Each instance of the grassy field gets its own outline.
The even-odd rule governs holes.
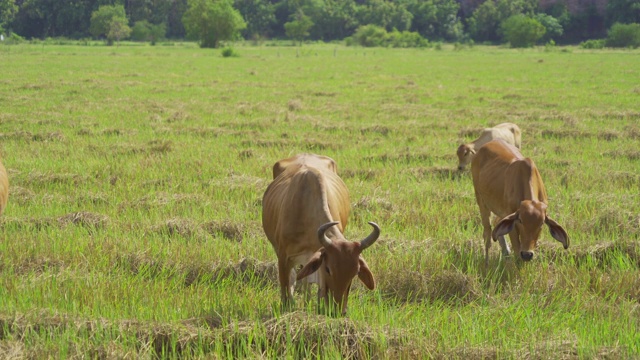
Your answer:
[[[365,49],[328,45],[296,47],[235,47],[241,57],[223,58],[218,50],[203,50],[190,43],[171,46],[72,46],[26,45],[0,46],[0,154],[11,179],[9,204],[0,222],[0,358],[315,358],[589,358],[640,358],[640,53],[636,51],[583,51],[574,48],[514,50],[489,47],[434,50]],[[347,318],[328,318],[315,313],[315,300],[306,304],[299,294],[295,312],[280,312],[274,253],[261,228],[261,197],[270,181],[272,163],[302,151],[333,156],[351,193],[352,212],[345,236],[355,241],[370,233],[369,220],[380,224],[383,236],[364,255],[379,285],[374,292],[355,281]],[[473,140],[482,128],[507,121],[517,123],[523,131],[522,152],[537,163],[550,196],[549,215],[566,228],[572,243],[567,251],[544,230],[537,255],[531,263],[500,259],[497,243],[491,250],[490,266],[485,267],[481,225],[469,172],[457,173],[455,151],[460,142]]]

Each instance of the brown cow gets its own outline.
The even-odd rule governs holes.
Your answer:
[[[502,139],[508,143],[513,145],[520,149],[521,145],[521,133],[520,129],[516,124],[510,123],[502,123],[491,128],[485,128],[482,132],[479,138],[470,143],[460,145],[457,150],[457,154],[459,161],[458,169],[463,170],[472,160],[478,150],[485,144],[490,141],[498,139]]]
[[[517,148],[501,140],[494,140],[481,147],[472,161],[471,168],[476,199],[480,210],[484,231],[483,235],[485,243],[485,262],[488,263],[488,255],[492,240],[499,240],[504,255],[508,255],[510,251],[504,239],[504,235],[508,233],[510,238],[513,251],[520,255],[523,260],[528,261],[532,259],[537,242],[544,224],[548,226],[552,237],[562,243],[566,250],[569,245],[569,238],[565,230],[556,222],[547,216],[547,194],[540,175],[533,161],[529,158],[524,158]],[[491,212],[500,218],[492,233],[490,221]]]
[[[1,161],[0,162],[0,216],[6,207],[8,199],[8,193],[9,185],[8,178],[6,170]]]
[[[285,309],[293,304],[293,293],[295,282],[307,277],[309,281],[318,283],[318,305],[320,309],[323,301],[327,308],[346,314],[349,290],[353,278],[357,275],[369,289],[375,289],[375,280],[361,253],[378,239],[380,232],[379,226],[372,222],[368,223],[375,229],[362,242],[349,242],[343,236],[350,210],[349,194],[345,185],[336,172],[337,168],[335,161],[329,157],[310,154],[303,154],[279,161],[273,167],[274,180],[268,187],[264,195],[262,219],[264,230],[278,257],[278,267],[282,304]],[[294,269],[299,265],[304,265],[297,275]]]

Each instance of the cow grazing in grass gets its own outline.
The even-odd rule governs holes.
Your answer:
[[[547,216],[547,194],[540,174],[533,161],[529,158],[524,158],[517,148],[501,140],[494,140],[481,147],[472,161],[471,168],[476,199],[480,210],[484,231],[483,235],[485,243],[485,262],[488,263],[488,255],[492,240],[499,240],[504,255],[509,255],[510,250],[503,236],[508,233],[510,238],[513,251],[526,261],[533,259],[535,248],[543,226],[547,225],[553,238],[562,243],[566,250],[569,245],[569,238],[563,227]],[[490,219],[491,212],[497,215],[499,219],[492,233]]]
[[[362,282],[370,289],[375,289],[375,280],[361,253],[378,239],[380,232],[379,226],[372,222],[368,223],[373,227],[372,233],[360,242],[348,242],[343,235],[350,210],[349,196],[346,186],[337,174],[337,167],[335,161],[328,157],[310,154],[303,154],[279,161],[273,167],[274,180],[268,187],[264,195],[262,219],[264,230],[278,257],[278,269],[282,303],[285,309],[293,304],[293,294],[295,282],[304,278],[311,282],[318,282],[318,306],[337,313],[346,314],[349,292],[353,278],[357,275]],[[297,274],[294,268],[303,265]]]
[[[0,162],[0,215],[2,215],[7,204],[8,198],[8,191],[9,187],[8,176],[6,170],[1,161]]]
[[[512,123],[503,123],[491,128],[485,128],[478,139],[470,143],[460,145],[457,150],[457,154],[459,161],[458,169],[463,170],[470,163],[477,152],[482,146],[490,141],[497,139],[501,139],[512,145],[520,149],[521,145],[521,132],[518,126]]]

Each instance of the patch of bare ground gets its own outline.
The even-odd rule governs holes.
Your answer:
[[[213,221],[202,224],[202,228],[208,233],[212,236],[220,235],[224,238],[231,241],[240,243],[243,239],[244,227],[241,225],[234,223],[230,221]]]
[[[297,358],[323,358],[329,354],[324,352],[330,349],[339,352],[339,357],[345,359],[363,359],[374,358],[392,352],[401,353],[400,347],[408,343],[406,335],[397,330],[372,330],[368,325],[359,323],[347,318],[331,318],[321,315],[310,314],[302,311],[297,311],[264,321],[263,326],[265,333],[265,343],[254,342],[253,346],[259,346],[252,350],[262,354],[267,348],[280,356],[288,355]],[[227,345],[232,354],[243,357],[249,336],[255,332],[255,321],[233,323],[221,331],[221,337]],[[386,344],[381,343],[380,338],[385,338]]]
[[[617,262],[621,256],[627,259],[631,264],[637,268],[640,268],[640,241],[628,241],[604,242],[588,247],[578,247],[572,250],[572,256],[577,264],[592,264],[594,263],[600,267],[606,268],[613,262]],[[640,295],[640,288],[638,288],[639,293]]]
[[[293,112],[302,110],[303,108],[303,104],[301,100],[299,99],[290,99],[287,104],[287,108],[289,111],[293,111]]]
[[[70,173],[53,173],[49,172],[45,173],[35,171],[29,173],[25,180],[25,184],[42,185],[59,184],[79,186],[91,180],[89,177],[82,175]]]
[[[621,234],[623,237],[640,238],[640,214],[629,212],[619,208],[606,208],[601,211],[596,218],[589,223],[589,232],[605,236],[614,233]]]
[[[107,226],[110,221],[108,216],[100,214],[83,211],[66,214],[58,217],[26,218],[15,218],[3,217],[0,221],[0,226],[14,227],[22,229],[28,229],[30,228],[38,230],[53,227],[63,228],[70,225],[81,226],[93,231],[94,230],[101,229]]]
[[[178,236],[189,239],[195,239],[201,241],[206,241],[207,235],[199,224],[193,222],[187,219],[174,218],[166,221],[166,222],[152,227],[150,231],[166,236],[170,238]]]
[[[345,318],[331,318],[299,311],[288,313],[278,317],[265,319],[261,322],[250,320],[224,323],[219,315],[187,319],[179,322],[163,323],[148,321],[125,320],[87,319],[41,310],[35,310],[29,313],[0,314],[0,352],[17,354],[21,358],[41,358],[56,357],[56,350],[26,343],[30,335],[46,333],[57,334],[70,333],[73,338],[83,339],[66,349],[66,355],[72,357],[109,358],[164,358],[169,355],[181,358],[198,358],[204,356],[218,357],[221,344],[225,349],[224,354],[239,358],[264,357],[265,353],[298,358],[322,358],[337,351],[340,357],[346,359],[388,358],[393,355],[425,355],[424,349],[419,349],[402,331],[391,329],[372,330],[368,325]],[[134,342],[128,347],[116,341],[100,342],[108,334],[117,334]]]
[[[187,219],[174,218],[168,220],[164,223],[152,227],[151,231],[170,237],[180,236],[186,238],[190,238],[202,241],[205,241],[209,236],[214,237],[221,237],[227,240],[240,243],[243,239],[244,233],[244,226],[236,224],[230,221],[213,221],[200,224]]]
[[[545,138],[568,138],[572,139],[589,138],[593,137],[604,140],[611,141],[618,139],[621,135],[619,133],[611,131],[605,131],[593,132],[578,130],[568,130],[562,129],[558,130],[550,129],[545,129],[540,132],[541,136]]]
[[[338,95],[338,93],[334,92],[327,92],[321,91],[317,91],[315,92],[311,92],[312,97],[313,96],[320,97],[334,97]]]
[[[429,167],[411,168],[404,170],[419,179],[430,178],[440,179],[445,180],[458,180],[469,175],[463,171],[460,171],[453,167],[432,166],[434,167]]]
[[[11,186],[10,191],[10,201],[15,202],[19,204],[24,204],[28,203],[34,199],[36,195],[33,191],[27,188],[22,187],[18,186]]]
[[[247,131],[247,130],[256,131],[260,132],[269,128],[269,124],[264,122],[250,121],[246,121],[242,121],[234,122],[225,122],[220,124],[220,128],[227,128],[236,130]]]
[[[52,271],[57,272],[67,267],[64,261],[60,259],[51,258],[43,255],[32,255],[19,260],[13,263],[13,270],[16,275],[23,275],[33,273],[41,274],[47,271]],[[1,270],[4,266],[0,265]]]
[[[371,156],[364,158],[364,161],[380,162],[384,164],[389,163],[409,164],[412,163],[429,163],[433,162],[434,158],[434,154],[420,153],[410,153],[406,153],[396,154],[386,154]]]
[[[100,131],[99,134],[105,136],[121,136],[130,135],[134,135],[138,132],[136,130],[126,129],[112,128],[108,128]]]
[[[73,225],[81,226],[94,229],[103,228],[109,223],[109,218],[105,215],[99,214],[83,211],[79,212],[76,212],[61,216],[62,217],[57,218],[58,223],[62,226]]]
[[[253,138],[250,140],[246,140],[241,143],[241,146],[251,148],[251,147],[274,148],[279,148],[277,149],[287,148],[292,145],[292,141],[287,139],[273,140],[264,140]]]
[[[148,195],[135,200],[125,201],[119,204],[119,209],[132,209],[130,208],[148,210],[154,207],[160,207],[172,204],[182,204],[197,203],[202,201],[202,196],[195,194],[188,194],[174,193],[158,192],[152,195]]]
[[[111,152],[116,154],[123,155],[148,154],[165,154],[173,150],[173,143],[168,140],[153,140],[144,145],[138,144],[122,144],[116,145],[111,147]]]
[[[15,131],[17,132],[5,133],[0,134],[0,140],[18,140],[39,142],[62,141],[66,139],[63,133],[59,132],[39,133],[34,133],[27,131]]]
[[[639,127],[636,125],[626,126],[625,132],[627,136],[628,137],[632,139],[639,139],[640,137],[640,127]]]
[[[380,288],[385,297],[401,302],[432,302],[441,301],[452,305],[459,304],[466,304],[474,301],[480,298],[482,294],[480,283],[476,277],[452,270],[445,270],[431,271],[427,270],[415,271],[406,271],[394,273],[383,273],[378,276]]]
[[[348,170],[339,171],[340,176],[345,179],[350,178],[358,178],[366,181],[374,179],[377,175],[378,171],[377,170],[369,169],[359,169],[355,170],[347,169]]]
[[[378,134],[383,136],[387,136],[392,131],[389,127],[379,125],[363,128],[359,131],[362,135],[373,134]]]
[[[482,132],[484,128],[480,127],[467,127],[462,129],[458,132],[458,136],[462,138],[475,138],[479,136]]]
[[[322,123],[318,123],[314,125],[314,130],[318,131],[319,132],[327,132],[332,133],[350,131],[349,127],[348,127],[344,125],[326,125]]]
[[[244,258],[236,263],[218,264],[177,263],[170,260],[158,259],[144,252],[138,252],[126,254],[120,253],[115,255],[114,261],[115,267],[131,273],[149,278],[157,278],[162,276],[170,278],[176,277],[183,280],[185,286],[190,286],[195,283],[215,283],[224,279],[232,279],[246,283],[250,283],[265,286],[276,284],[278,276],[276,264],[272,262],[263,262],[249,258]]]
[[[180,134],[185,134],[199,136],[205,138],[216,138],[225,133],[224,129],[209,127],[198,127],[194,128],[182,128],[174,130],[175,133]]]
[[[636,160],[640,159],[640,151],[634,150],[613,150],[615,151],[610,151],[603,154],[605,155],[614,158],[625,158],[629,160]]]
[[[376,197],[367,196],[363,196],[363,197],[353,204],[353,208],[356,209],[370,210],[377,209],[383,209],[389,211],[393,211],[394,207],[393,203],[385,199]]]
[[[602,112],[594,113],[594,117],[600,117],[612,119],[631,121],[634,120],[640,120],[640,111],[604,111],[606,112]]]

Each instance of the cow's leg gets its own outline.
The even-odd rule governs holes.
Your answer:
[[[498,241],[501,248],[503,257],[507,257],[510,255],[511,251],[509,246],[505,239],[504,235],[498,237]],[[496,216],[494,219],[493,224],[494,226],[501,221],[501,217]]]
[[[520,252],[520,235],[518,230],[517,227],[513,227],[515,228],[509,233],[509,237],[511,242],[512,248],[512,252],[517,255],[514,256],[519,256]]]
[[[491,211],[479,200],[478,200],[481,216],[482,224],[484,229],[483,234],[485,245],[485,265],[489,266],[488,265],[489,259],[489,250],[491,246],[492,238],[492,234],[490,219]]]
[[[511,250],[504,236],[499,236],[498,240],[502,250],[502,254],[505,258],[506,257],[510,256],[511,252]]]
[[[293,287],[295,283],[295,271],[293,271],[290,261],[286,258],[282,259],[279,258],[278,263],[278,269],[280,286],[282,306],[284,310],[291,308],[293,304]]]

